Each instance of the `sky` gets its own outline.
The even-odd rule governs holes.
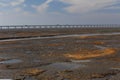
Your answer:
[[[120,0],[0,0],[0,25],[47,25],[66,24],[87,24],[119,24],[120,22]]]

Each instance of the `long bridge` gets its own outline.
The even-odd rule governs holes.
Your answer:
[[[47,29],[46,28],[50,29],[55,28],[120,28],[120,24],[99,24],[95,25],[10,25],[4,26],[0,26],[0,30],[7,29],[43,29],[41,28],[45,29],[43,28]]]

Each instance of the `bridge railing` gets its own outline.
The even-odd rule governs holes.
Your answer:
[[[0,30],[9,29],[7,30],[12,29],[42,29],[46,28],[50,29],[55,28],[120,28],[120,25],[116,24],[107,24],[101,25],[103,24],[99,25],[25,25],[11,26],[0,26]]]

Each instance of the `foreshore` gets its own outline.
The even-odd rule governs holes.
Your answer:
[[[0,79],[4,79],[23,80],[120,80],[120,28],[100,29],[96,28],[90,29],[71,28],[69,29],[35,29],[15,30],[1,30],[0,35]]]

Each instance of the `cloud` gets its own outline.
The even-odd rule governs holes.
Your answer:
[[[19,7],[18,7],[14,9],[16,12],[19,12],[23,10]]]
[[[1,23],[0,25],[13,25],[11,24],[18,25],[23,25],[21,24],[25,25],[29,24],[34,25],[47,25],[52,24],[50,25],[56,24],[54,25],[59,24],[72,24],[70,25],[77,24],[119,24],[120,18],[120,14],[115,13],[113,14],[114,13],[109,14],[105,13],[101,14],[102,13],[93,14],[95,13],[91,14],[83,15],[84,16],[76,15],[61,15],[63,14],[59,15],[45,14],[40,15],[38,14],[34,16],[28,15],[29,14],[23,15],[19,13],[16,14],[4,15],[0,15],[0,23]]]
[[[26,1],[24,0],[0,0],[0,7],[10,7],[11,6],[12,7],[20,5]]]
[[[106,8],[107,9],[118,10],[120,10],[120,6],[113,6]]]
[[[27,6],[26,5],[24,2],[26,1],[24,0],[0,0],[0,7],[1,11],[0,15],[4,15],[2,16],[6,15],[15,14],[13,15],[19,14],[17,13],[23,14],[28,11],[24,11],[23,7]]]
[[[49,4],[50,3],[54,0],[47,0],[47,1],[41,4],[42,5],[35,6],[37,5],[32,5],[33,9],[34,8],[40,13],[46,12],[47,8],[48,10]]]
[[[120,3],[118,0],[60,0],[58,1],[71,5],[64,8],[67,12],[74,13],[83,13],[90,12],[96,10],[102,9],[109,6],[117,4],[119,2]]]
[[[0,3],[0,7],[5,7],[9,5],[1,2]]]
[[[98,13],[97,10],[105,9],[117,9],[119,12],[119,5],[115,5],[115,4],[120,2],[120,1],[116,0],[45,0],[45,2],[41,3],[41,1],[39,5],[34,4],[36,3],[30,3],[32,4],[25,3],[25,0],[0,0],[0,10],[1,8],[0,17],[0,21],[1,25],[7,25],[14,24],[18,25],[25,24],[44,24],[110,24],[119,24],[120,18],[120,14],[117,12],[111,12],[114,10],[112,10],[108,12],[106,11],[105,13],[104,11],[100,13],[99,11]],[[70,4],[67,6],[63,6],[62,8],[66,10],[68,12],[73,14],[69,14],[65,12],[64,11],[64,10],[60,13],[59,14],[59,10],[55,12],[54,11],[48,12],[48,8],[50,7],[53,8],[49,5],[54,1],[60,1],[60,5],[62,6],[61,3],[62,2],[64,4]],[[82,13],[90,13],[88,14],[84,14],[80,15]],[[36,9],[39,12],[34,12]],[[30,7],[28,6],[32,6],[33,8]],[[74,13],[78,13],[79,14],[74,14]],[[36,2],[38,1],[36,0],[35,0]],[[88,12],[93,12],[91,13]],[[39,14],[42,13],[44,14]],[[56,6],[58,7],[60,6]],[[59,8],[55,8],[57,9]],[[35,10],[33,10],[34,8]],[[94,12],[95,10],[96,12]]]
[[[26,0],[15,0],[10,3],[12,6],[16,6],[21,4]]]

